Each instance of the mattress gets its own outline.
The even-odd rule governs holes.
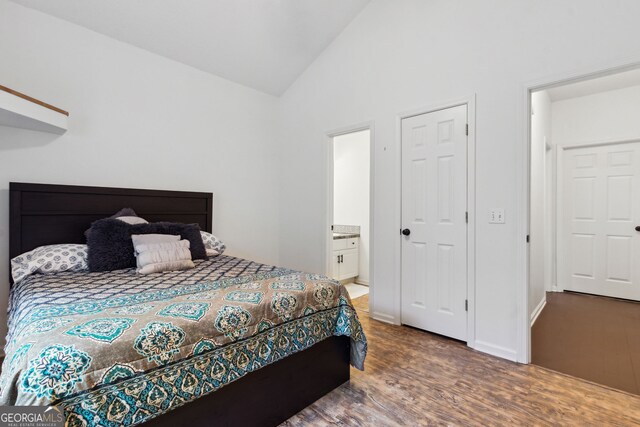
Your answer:
[[[207,261],[196,261],[196,268],[185,271],[140,275],[133,269],[102,273],[64,273],[31,276],[14,285],[10,297],[8,333],[0,384],[0,405],[57,405],[65,410],[68,425],[135,425],[210,393],[247,374],[309,347],[329,337],[344,335],[351,337],[351,364],[362,370],[368,346],[361,325],[344,286],[324,276],[294,271],[227,256],[220,256]]]

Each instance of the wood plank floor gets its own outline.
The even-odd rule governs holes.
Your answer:
[[[632,393],[640,395],[640,303],[596,296],[563,292],[548,292],[547,303],[532,329],[532,363],[561,372]]]
[[[420,426],[424,425],[499,426],[589,426],[625,426],[640,425],[640,397],[613,390],[532,365],[521,365],[476,352],[458,342],[410,328],[390,325],[369,319],[366,310],[369,301],[367,296],[354,300],[370,344],[364,373],[352,368],[351,381],[335,390],[285,422],[282,426]]]

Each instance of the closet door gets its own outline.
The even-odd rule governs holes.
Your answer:
[[[402,323],[465,341],[467,334],[467,225],[466,221],[467,179],[467,106],[463,105],[413,117],[402,120],[402,253]]]

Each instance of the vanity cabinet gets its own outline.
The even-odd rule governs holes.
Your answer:
[[[333,239],[332,264],[332,275],[335,280],[342,280],[359,276],[359,237],[353,238]]]

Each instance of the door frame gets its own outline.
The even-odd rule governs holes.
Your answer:
[[[467,298],[468,302],[467,321],[467,347],[477,348],[475,327],[476,275],[475,260],[476,208],[475,204],[476,170],[476,94],[473,95],[402,112],[396,116],[396,137],[397,145],[398,183],[396,203],[396,217],[399,231],[402,227],[402,120],[408,118],[464,105],[467,105],[467,120],[469,128],[467,138],[467,210],[469,216],[467,226]],[[397,275],[397,284],[395,292],[396,298],[395,308],[398,315],[397,324],[401,324],[402,314],[402,254],[400,233],[395,244]]]
[[[518,174],[516,207],[516,227],[517,233],[515,245],[517,263],[516,310],[517,315],[516,336],[517,341],[516,356],[516,361],[527,364],[531,362],[531,323],[528,311],[530,278],[530,253],[527,239],[530,231],[531,159],[531,93],[538,91],[615,74],[640,68],[640,63],[637,58],[632,60],[622,60],[588,67],[523,83],[520,92],[520,112],[517,126],[522,132],[521,136],[523,143],[517,145],[517,162],[522,172]]]
[[[332,236],[328,232],[333,224],[334,210],[334,155],[333,144],[334,138],[340,136],[361,131],[369,130],[369,249],[369,305],[370,313],[375,296],[374,255],[374,217],[375,187],[374,179],[375,175],[375,134],[374,130],[375,126],[373,121],[368,121],[353,125],[339,128],[326,132],[325,137],[325,160],[327,165],[325,169],[326,175],[325,181],[326,185],[326,204],[325,219],[323,231],[325,236],[324,243],[324,257],[325,273],[329,278],[331,275],[331,254],[333,242]]]

